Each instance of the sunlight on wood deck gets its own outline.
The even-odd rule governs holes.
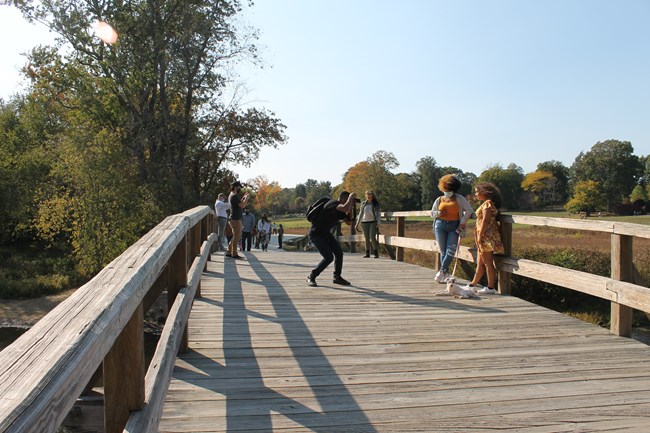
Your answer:
[[[245,253],[247,261],[225,260],[221,252],[213,255],[201,283],[202,298],[196,299],[189,321],[190,351],[178,358],[158,431],[163,432],[459,432],[495,430],[525,432],[590,431],[650,431],[650,347],[634,340],[613,336],[608,331],[515,298],[495,295],[468,301],[433,295],[445,286],[433,283],[433,270],[385,259],[362,259],[360,254],[345,254],[344,275],[354,285],[347,287],[331,284],[331,266],[318,278],[319,288],[306,287],[305,277],[321,256],[315,253],[274,250]]]

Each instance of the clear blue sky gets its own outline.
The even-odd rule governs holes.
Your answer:
[[[266,68],[260,70],[242,69],[249,91],[244,100],[275,112],[287,126],[288,143],[276,149],[265,149],[252,168],[234,167],[244,181],[262,174],[288,188],[309,178],[340,183],[345,170],[379,150],[391,151],[401,164],[395,172],[412,172],[418,159],[431,155],[441,165],[451,165],[479,175],[489,164],[517,164],[530,173],[540,161],[558,160],[569,166],[580,151],[588,151],[595,142],[610,139],[630,140],[638,156],[650,154],[650,0],[553,0],[535,1],[505,0],[406,0],[402,2],[379,0],[256,0],[254,7],[244,9],[244,20],[260,30]],[[3,59],[7,48],[14,48],[16,36],[8,36],[0,17]],[[0,96],[9,94],[3,87]]]

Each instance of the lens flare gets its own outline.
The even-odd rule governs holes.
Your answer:
[[[95,35],[99,38],[104,42],[108,44],[113,44],[117,41],[118,37],[118,33],[106,22],[97,20],[94,25]]]

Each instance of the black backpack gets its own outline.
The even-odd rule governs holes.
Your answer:
[[[306,215],[308,221],[313,224],[318,224],[323,218],[325,214],[324,210],[325,206],[331,199],[330,197],[322,197],[315,202],[310,205],[307,210]]]

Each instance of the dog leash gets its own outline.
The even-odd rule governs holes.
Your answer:
[[[460,236],[460,232],[459,234],[458,241],[456,250],[454,255],[455,259],[454,266],[452,272],[451,277],[454,278],[458,263],[458,255],[457,255],[460,248],[461,240],[462,237]]]

